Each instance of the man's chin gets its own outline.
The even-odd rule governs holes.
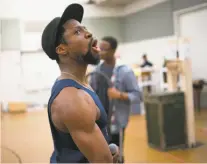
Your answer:
[[[87,53],[83,58],[83,61],[88,64],[94,65],[98,65],[100,62],[100,58],[99,54],[96,53],[95,55],[93,52],[89,52],[91,53]]]
[[[89,64],[94,65],[98,65],[99,64],[101,59],[99,55],[98,54],[94,54],[92,53],[93,58],[92,56],[91,59],[89,63]]]
[[[95,65],[98,65],[100,63],[100,59],[96,59],[98,60],[91,61],[87,64]]]

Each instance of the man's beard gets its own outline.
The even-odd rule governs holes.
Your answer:
[[[82,55],[82,60],[87,64],[89,64],[96,65],[100,63],[100,58],[98,54],[94,55],[92,53],[90,49],[89,50],[86,54],[87,55]]]
[[[91,40],[88,47],[88,52],[85,54],[80,55],[79,57],[79,61],[86,63],[84,64],[98,65],[100,62],[100,58],[99,54],[93,54],[91,50],[92,45],[92,41],[94,40]]]

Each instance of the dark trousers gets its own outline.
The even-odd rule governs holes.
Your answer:
[[[120,137],[119,133],[117,134],[112,134],[111,137],[111,142],[109,143],[113,143],[117,145],[118,147],[120,142]],[[124,143],[125,129],[124,127],[123,129],[123,138],[122,143]]]
[[[117,145],[118,146],[120,146],[120,137],[119,133],[117,134],[113,134],[111,135],[111,139],[110,143],[113,143]],[[125,128],[123,128],[122,131],[123,131],[122,142],[122,151],[124,150],[124,144],[125,132]],[[123,151],[122,153],[123,157],[122,156],[122,161],[119,163],[124,163],[124,158]]]
[[[199,113],[201,110],[201,105],[200,107],[201,101],[200,103],[201,99],[200,101],[201,97],[200,99],[201,95],[201,89],[194,89],[194,98],[195,108]]]

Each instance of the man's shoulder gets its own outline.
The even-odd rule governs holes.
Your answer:
[[[132,71],[132,68],[130,66],[126,65],[122,64],[124,65],[120,65],[116,67],[115,66],[115,70],[119,71],[123,74],[128,73]]]
[[[63,105],[69,103],[71,101],[77,100],[75,98],[79,96],[78,92],[80,91],[76,88],[74,87],[66,87],[62,89],[55,99],[54,103],[55,102],[57,104]]]
[[[71,116],[77,112],[77,108],[79,112],[81,112],[87,108],[89,101],[91,105],[93,101],[91,98],[85,91],[72,87],[68,87],[66,88],[65,88],[60,92],[58,96],[54,102],[55,106],[59,108],[63,113],[71,114]]]
[[[79,105],[81,105],[83,101],[84,103],[85,101],[85,97],[89,97],[87,93],[84,90],[76,88],[77,87],[67,87],[63,88],[56,98],[56,102],[60,104],[61,105],[65,106],[65,105],[73,107]],[[79,103],[76,103],[77,102]]]

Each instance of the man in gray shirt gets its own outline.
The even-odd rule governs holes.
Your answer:
[[[115,109],[114,114],[116,122],[119,128],[122,132],[124,137],[124,135],[125,129],[128,123],[131,109],[136,108],[138,109],[140,105],[141,97],[140,91],[138,85],[137,80],[132,69],[126,65],[120,64],[116,61],[115,54],[118,44],[116,39],[112,37],[108,36],[103,38],[100,44],[101,53],[100,54],[103,61],[96,69],[96,70],[100,71],[106,75],[110,78],[113,84],[113,88],[107,88],[108,97],[113,100],[114,108]],[[112,135],[111,142],[116,144],[119,146],[120,141],[120,137],[119,133]],[[97,78],[92,78],[91,80],[91,84],[92,88],[96,91],[98,87],[102,87],[103,86],[98,86],[96,82]]]

